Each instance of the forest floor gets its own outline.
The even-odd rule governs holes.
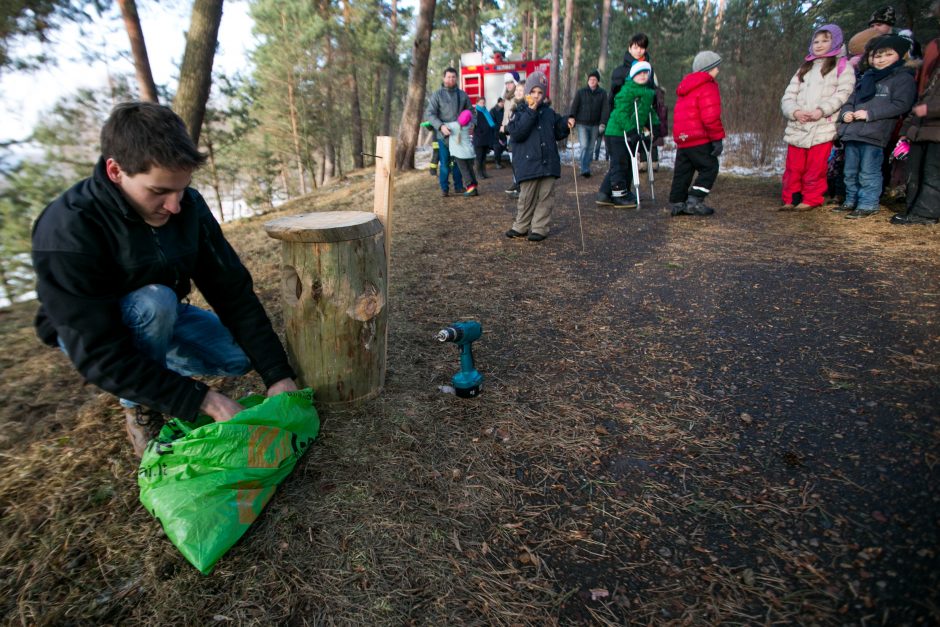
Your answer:
[[[322,434],[246,536],[204,577],[184,560],[138,501],[135,466],[115,399],[82,382],[62,355],[37,343],[30,325],[34,303],[0,311],[0,622],[11,624],[545,625],[550,624],[938,624],[940,615],[940,228],[891,226],[888,213],[853,222],[826,210],[795,214],[777,213],[779,180],[721,176],[711,199],[718,210],[712,218],[670,217],[664,207],[671,173],[661,171],[656,202],[631,211],[597,207],[592,201],[600,179],[578,180],[586,250],[582,251],[572,171],[566,168],[557,188],[553,233],[542,243],[506,239],[515,206],[505,193],[510,171],[492,171],[478,198],[441,198],[434,179],[422,172],[399,176],[393,222],[387,383],[382,395],[354,410],[321,410]],[[249,268],[277,328],[281,328],[278,242],[267,237],[260,224],[271,217],[304,211],[371,209],[372,173],[362,171],[264,217],[224,226]],[[466,316],[481,321],[484,335],[473,347],[486,389],[477,399],[460,399],[438,391],[458,369],[457,352],[432,338],[438,328]],[[256,377],[215,382],[232,395],[260,390]]]

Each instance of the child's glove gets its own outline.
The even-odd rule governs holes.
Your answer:
[[[908,156],[910,151],[910,144],[908,140],[901,138],[892,152],[892,157],[894,160],[901,161],[905,160]]]
[[[712,148],[711,155],[717,157],[721,155],[723,151],[723,140],[718,140],[711,143]]]
[[[631,144],[635,144],[639,142],[640,136],[635,128],[627,133],[627,142]]]

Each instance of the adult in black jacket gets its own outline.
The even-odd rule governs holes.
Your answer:
[[[493,146],[494,154],[494,160],[496,168],[500,169],[503,167],[501,163],[501,158],[505,150],[506,136],[502,129],[502,122],[504,114],[504,107],[505,101],[501,96],[494,107],[490,109],[491,118],[497,123],[496,136],[496,141]]]
[[[482,178],[489,178],[485,170],[486,156],[497,142],[497,133],[499,125],[492,116],[491,112],[486,108],[484,99],[479,97],[474,110],[474,126],[472,143],[474,147],[477,170]]]
[[[648,51],[649,45],[648,36],[643,33],[637,33],[631,37],[627,50],[624,55],[622,64],[614,69],[611,75],[609,94],[602,115],[602,123],[606,125],[613,109],[616,96],[629,78],[631,68],[636,63],[642,61],[652,64]],[[658,147],[663,145],[663,138],[668,135],[668,117],[665,105],[665,93],[659,84],[655,70],[651,70],[648,86],[656,92],[654,106],[660,121],[660,126],[652,152],[654,168],[658,168]],[[641,151],[641,169],[646,169],[646,155]]]
[[[34,226],[32,245],[40,306],[36,321],[38,335],[46,343],[63,349],[86,380],[122,398],[129,438],[138,456],[162,424],[162,413],[192,420],[201,410],[217,421],[227,420],[242,408],[235,401],[188,376],[198,374],[225,375],[244,374],[253,366],[268,387],[268,395],[296,389],[286,355],[252,287],[252,278],[226,240],[202,197],[189,186],[193,171],[206,160],[192,142],[181,119],[168,108],[150,103],[126,103],[116,106],[101,132],[102,155],[91,177],[76,184],[45,209]],[[181,302],[191,292],[193,282],[217,314]]]
[[[606,91],[599,87],[600,74],[595,70],[588,75],[588,85],[578,90],[573,101],[569,115],[569,119],[577,125],[579,142],[581,149],[580,164],[582,177],[591,177],[590,167],[591,159],[599,133],[603,132],[604,126],[602,119],[607,99]]]

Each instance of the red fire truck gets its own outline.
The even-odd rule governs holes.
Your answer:
[[[499,53],[495,53],[493,59],[487,63],[483,61],[482,53],[478,52],[461,54],[460,75],[460,86],[469,96],[471,103],[475,103],[477,99],[481,97],[485,99],[487,108],[492,108],[498,99],[503,96],[505,88],[504,77],[506,73],[515,71],[520,75],[520,81],[524,82],[527,75],[535,71],[540,71],[544,73],[550,84],[551,80],[550,71],[550,62],[546,59],[528,60],[522,59],[518,60],[506,59]]]

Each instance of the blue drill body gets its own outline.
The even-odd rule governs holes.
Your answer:
[[[461,371],[453,376],[452,380],[457,396],[464,397],[474,397],[481,391],[483,379],[482,375],[475,369],[472,352],[472,343],[481,337],[482,329],[480,323],[473,321],[456,322],[440,331],[436,336],[439,341],[456,343],[461,352],[460,361]]]

